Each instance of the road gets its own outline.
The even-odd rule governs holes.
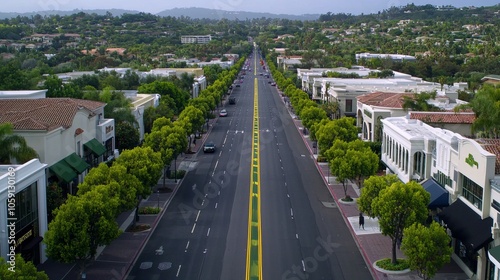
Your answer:
[[[260,203],[259,220],[261,235],[258,245],[263,255],[258,263],[263,279],[373,279],[346,225],[325,186],[312,158],[293,124],[292,119],[281,100],[276,88],[268,83],[269,79],[258,74],[264,70],[258,66],[258,72],[248,71],[240,87],[235,87],[232,94],[236,99],[236,105],[225,105],[229,116],[219,118],[213,127],[207,141],[213,141],[217,148],[215,154],[198,154],[196,168],[188,173],[144,248],[129,275],[129,280],[142,279],[184,279],[188,280],[205,279],[245,279],[249,241],[249,204],[252,162],[252,133],[258,128],[260,170],[258,203]],[[253,125],[254,99],[258,94],[258,126]],[[256,60],[250,60],[252,68]]]

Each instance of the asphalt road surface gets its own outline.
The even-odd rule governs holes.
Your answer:
[[[263,279],[275,280],[284,279],[373,279],[339,211],[336,207],[316,167],[275,87],[268,82],[273,79],[259,73],[264,72],[255,54],[249,60],[252,71],[247,71],[240,87],[234,87],[231,96],[236,98],[236,105],[224,105],[228,112],[228,117],[220,117],[213,127],[207,140],[216,143],[216,153],[198,154],[195,168],[188,173],[140,255],[129,275],[128,280],[142,279],[231,280],[245,279],[247,263],[249,204],[251,173],[254,94],[258,94],[260,161],[260,224],[262,234],[259,245],[262,252],[262,258],[259,263]]]

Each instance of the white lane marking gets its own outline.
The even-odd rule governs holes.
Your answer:
[[[217,160],[215,165],[214,170],[217,168],[218,164],[219,161]]]
[[[223,144],[225,145],[227,138],[227,134],[226,137],[224,139]],[[229,131],[228,130],[228,132],[229,132]]]
[[[287,194],[287,197],[290,198],[290,196],[291,195]]]
[[[299,235],[297,233],[296,235],[296,239],[299,239]]]
[[[304,273],[306,271],[305,268],[305,264],[303,259],[302,261],[302,265]]]
[[[185,248],[185,252],[187,252],[188,249],[190,244],[190,241],[188,241]]]
[[[222,181],[221,179],[221,185],[225,184],[224,183],[223,179]]]
[[[207,238],[208,237],[210,233],[210,229],[209,227],[207,234]]]
[[[222,149],[219,153],[219,157],[220,157],[222,153]]]
[[[216,201],[215,206],[216,209],[218,205],[218,204]]]
[[[290,208],[290,214],[293,219],[293,210],[294,209]]]
[[[201,210],[199,210],[196,217],[195,222],[197,222],[200,214]]]
[[[205,205],[204,204],[205,199],[204,201],[203,199],[201,206]]]
[[[220,191],[219,189],[218,194],[220,197]]]
[[[193,233],[195,229],[196,225],[196,223],[193,224],[195,225],[193,225],[191,233]]]
[[[178,277],[181,269],[181,265],[179,265],[176,275],[176,277]]]

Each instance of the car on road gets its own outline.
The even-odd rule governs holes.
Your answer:
[[[209,142],[205,144],[203,148],[203,152],[206,153],[211,153],[215,152],[215,144],[213,142]]]
[[[226,117],[228,114],[226,109],[222,109],[219,113],[219,116],[222,117]]]
[[[229,100],[229,104],[234,105],[232,104],[236,104],[236,98],[234,97],[230,97]]]
[[[276,86],[276,84],[277,83],[273,82],[272,81],[271,86]]]
[[[240,84],[236,84],[236,87],[240,87]]]

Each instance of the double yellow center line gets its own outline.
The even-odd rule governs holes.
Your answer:
[[[259,155],[259,125],[258,102],[258,82],[256,77],[254,80],[254,108],[253,121],[252,144],[252,159],[250,181],[250,193],[249,206],[247,251],[245,280],[262,280],[262,267],[261,224],[260,188],[260,168],[259,164],[260,160]]]

